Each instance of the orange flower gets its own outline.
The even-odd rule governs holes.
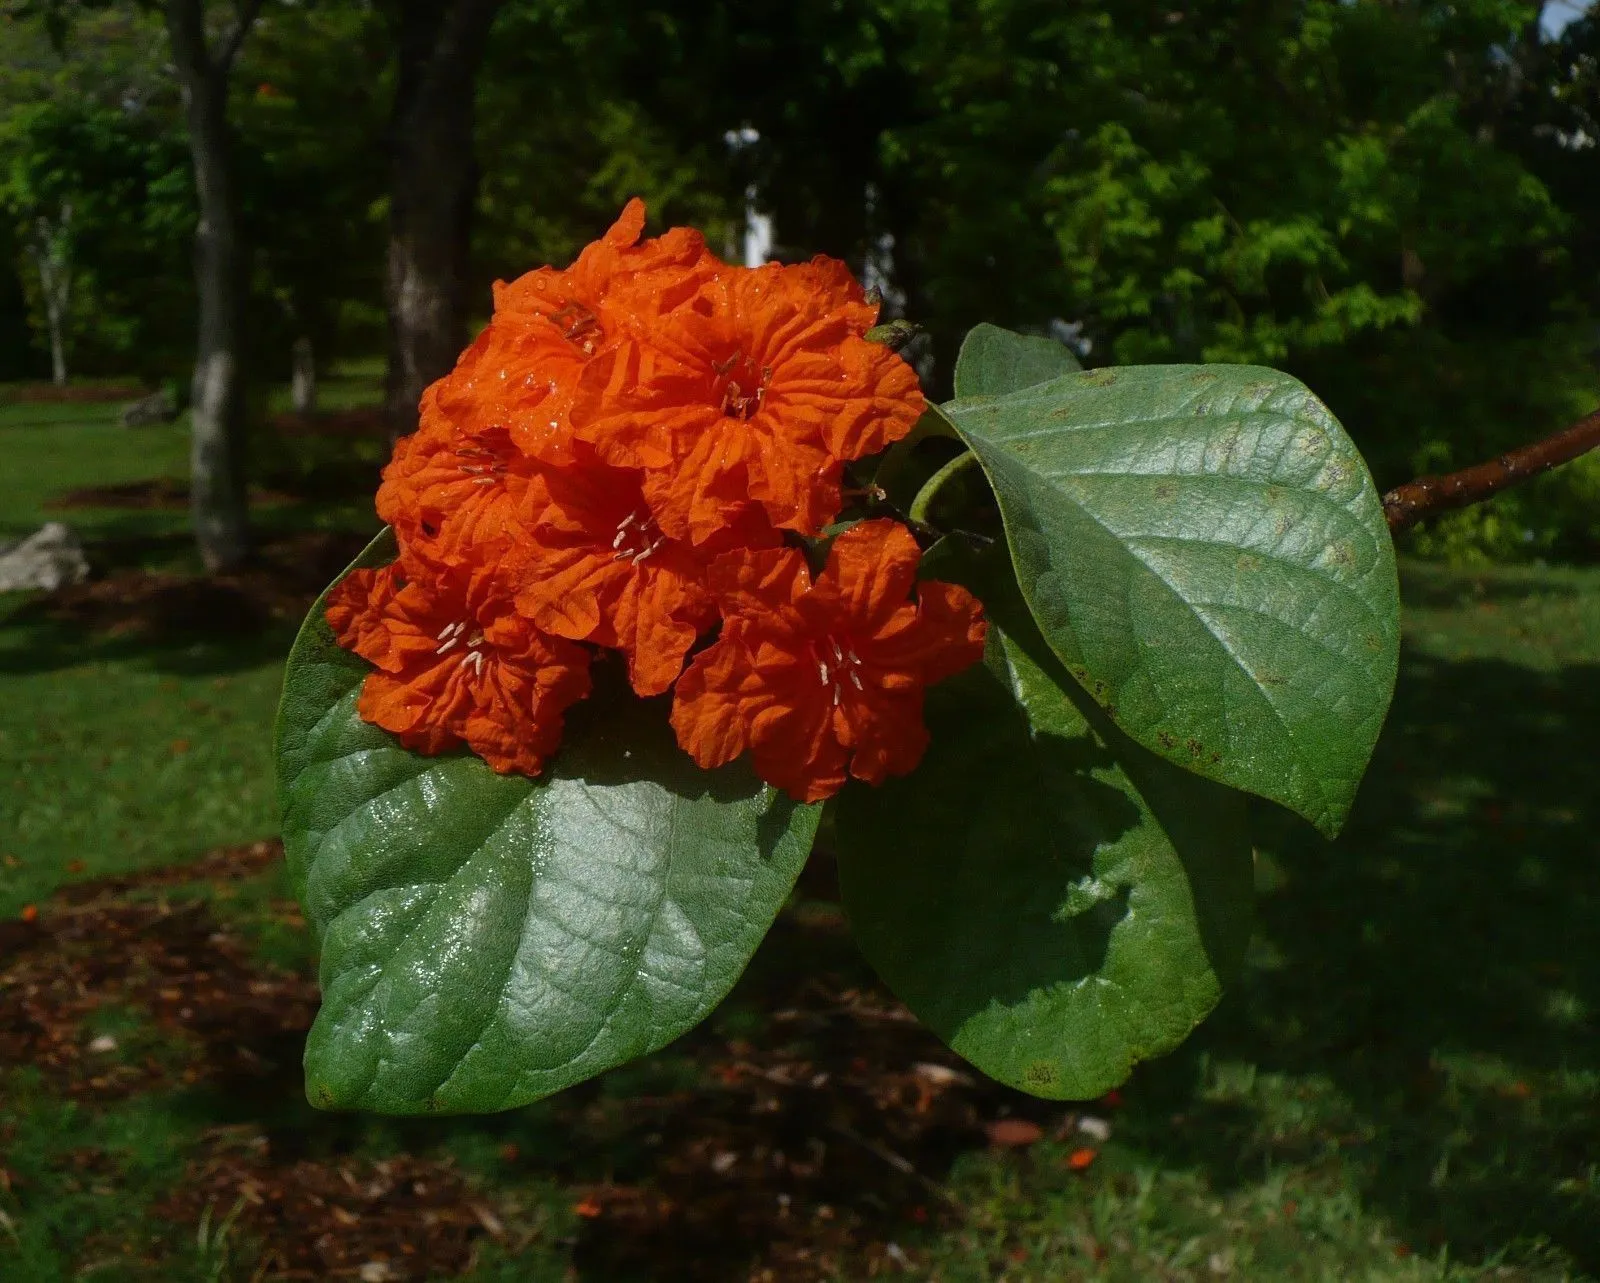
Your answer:
[[[541,266],[510,283],[495,283],[495,313],[508,318],[540,319],[580,356],[592,356],[607,338],[604,313],[613,291],[623,285],[635,285],[626,306],[637,308],[642,297],[651,299],[649,311],[664,312],[688,300],[721,263],[707,251],[702,234],[689,228],[672,228],[662,236],[641,241],[647,210],[641,199],[632,198],[604,237],[586,247],[567,270]]]
[[[680,743],[702,767],[717,767],[750,748],[757,774],[801,801],[814,802],[838,792],[848,773],[874,784],[914,769],[929,739],[922,717],[924,687],[975,663],[982,655],[986,627],[979,603],[963,587],[932,581],[914,584],[920,553],[909,531],[892,521],[863,521],[835,540],[823,574],[813,584],[803,554],[793,549],[746,550],[726,554],[713,564],[710,580],[725,621],[719,640],[697,656],[677,684],[672,719]],[[907,600],[915,584],[917,601]]]
[[[879,451],[908,433],[926,407],[913,370],[887,347],[863,339],[878,313],[843,263],[820,257],[804,265],[720,269],[688,303],[665,311],[633,306],[627,331],[585,367],[570,411],[575,432],[613,465],[645,469],[647,496],[664,531],[700,543],[730,523],[751,497],[763,506],[774,526],[814,535],[839,512],[841,464]],[[631,287],[618,295],[640,297]]]
[[[445,382],[440,404],[461,423],[490,422],[507,426],[523,451],[558,464],[570,461],[568,409],[581,371],[598,350],[633,317],[665,311],[691,297],[718,264],[698,231],[676,227],[661,237],[640,241],[647,212],[642,201],[634,198],[603,237],[585,248],[569,269],[539,268],[510,283],[496,282],[494,317],[481,339],[481,359],[462,363]],[[612,297],[623,286],[630,287],[619,311]]]
[[[570,641],[545,636],[519,615],[485,572],[442,577],[436,583],[410,578],[409,570],[400,562],[378,570],[355,570],[328,597],[327,620],[340,644],[369,660],[378,669],[365,678],[357,708],[362,718],[391,732],[408,748],[434,755],[464,743],[498,772],[537,775],[560,742],[565,708],[589,693],[588,652]]]
[[[513,572],[519,584],[516,607],[546,632],[619,649],[627,655],[633,688],[643,696],[664,693],[679,676],[687,650],[718,615],[706,581],[708,553],[667,537],[658,527],[643,496],[638,471],[609,468],[590,457],[571,468],[547,469],[529,491],[524,507],[530,538],[520,549]],[[749,543],[775,543],[777,534],[758,521],[748,521],[740,532]]]
[[[496,315],[448,374],[427,388],[420,407],[420,431],[398,442],[378,495],[378,511],[415,555],[452,568],[483,563],[501,554],[515,533],[506,528],[522,501],[535,458],[563,464],[572,462],[568,407],[579,375],[607,331],[621,327],[607,300],[619,284],[632,283],[628,316],[640,314],[642,298],[661,308],[690,297],[715,265],[699,233],[680,228],[639,244],[646,208],[635,198],[601,240],[589,245],[569,269],[540,268],[509,284],[496,284]]]
[[[813,585],[801,551],[782,548],[779,528],[814,536],[840,511],[842,466],[904,437],[925,408],[914,372],[885,346],[865,340],[878,311],[839,261],[745,269],[723,266],[689,228],[642,240],[645,207],[637,200],[567,269],[542,268],[495,288],[495,316],[450,372],[423,394],[418,431],[397,444],[376,501],[402,548],[395,567],[352,574],[330,594],[327,616],[341,643],[377,666],[361,688],[359,712],[417,751],[434,753],[465,743],[497,770],[537,774],[559,741],[565,708],[589,691],[587,642],[624,652],[635,691],[649,697],[679,684],[672,717],[681,741],[702,764],[716,765],[749,748],[764,777],[809,800],[837,791],[848,772],[874,782],[911,769],[924,751],[923,687],[974,660],[983,646],[981,607],[960,587],[925,583],[911,598],[919,552],[905,529],[870,521],[838,539],[825,572]],[[721,614],[723,635],[684,673],[685,656]]]
[[[535,465],[514,443],[505,427],[489,426],[467,431],[454,425],[438,408],[437,383],[424,394],[420,430],[398,441],[376,496],[378,516],[396,530],[399,541],[413,557],[437,566],[459,570],[481,565],[498,557],[519,535],[514,526]]]

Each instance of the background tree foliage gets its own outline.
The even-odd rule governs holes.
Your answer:
[[[186,152],[176,116],[176,100],[162,77],[160,28],[131,12],[95,14],[84,23],[71,60],[59,58],[40,26],[7,22],[0,66],[0,207],[8,217],[6,285],[0,285],[0,310],[6,297],[23,313],[0,321],[0,329],[16,334],[22,320],[34,336],[31,353],[15,350],[7,363],[14,374],[48,372],[48,347],[38,278],[28,252],[37,218],[58,220],[63,206],[70,206],[71,304],[66,326],[72,369],[88,373],[125,374],[155,380],[179,370],[191,356],[193,288],[187,253],[194,217]]]
[[[778,255],[840,254],[887,287],[889,305],[927,327],[923,356],[936,396],[945,394],[959,337],[980,318],[1075,338],[1088,362],[1235,361],[1274,363],[1308,381],[1342,416],[1385,484],[1523,440],[1593,407],[1600,329],[1600,19],[1590,9],[1554,35],[1541,5],[1499,0],[1195,0],[1096,5],[1038,0],[843,0],[827,5],[660,0],[601,11],[566,0],[510,0],[499,11],[476,86],[477,196],[465,314],[485,315],[490,281],[573,253],[635,192],[660,220],[703,225],[719,249],[738,255],[747,199],[775,219]],[[9,222],[0,332],[19,332],[18,309],[32,307],[23,239],[33,205],[68,186],[85,194],[74,260],[83,278],[72,315],[75,362],[84,372],[179,374],[191,291],[184,268],[190,222],[178,109],[156,27],[133,6],[82,13],[58,51],[40,13],[7,16],[0,37],[0,162]],[[231,102],[252,266],[249,352],[261,373],[286,378],[291,343],[304,335],[325,358],[380,354],[395,31],[370,7],[338,2],[312,7],[269,3],[242,55]],[[1440,524],[1422,538],[1433,551],[1591,553],[1600,473],[1580,466],[1536,489]],[[44,335],[31,311],[30,369],[44,372]]]

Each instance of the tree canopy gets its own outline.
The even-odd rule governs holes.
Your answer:
[[[605,12],[559,0],[508,0],[497,16],[476,86],[477,191],[467,314],[485,315],[490,281],[568,257],[636,193],[660,222],[693,222],[736,256],[748,206],[773,217],[778,257],[838,254],[885,287],[890,306],[925,327],[923,363],[936,395],[947,392],[958,338],[980,318],[1070,337],[1090,364],[1192,360],[1272,363],[1302,377],[1339,411],[1383,480],[1468,459],[1555,426],[1594,402],[1600,278],[1600,22],[1593,8],[1553,33],[1540,5],[1499,0],[1205,0],[1096,6],[1037,0],[842,0],[829,6],[661,0]],[[82,12],[65,42],[53,42],[44,13],[0,18],[0,202],[7,215],[1,331],[29,309],[31,367],[42,373],[47,348],[26,243],[40,211],[73,197],[73,359],[85,372],[179,373],[194,289],[185,269],[194,213],[182,150],[183,121],[158,25],[130,3]],[[382,344],[388,137],[397,34],[381,10],[336,1],[322,6],[266,5],[229,90],[250,259],[250,358],[265,374],[287,378],[290,343],[307,333],[325,356],[377,354]],[[1532,504],[1496,533],[1477,515],[1468,540],[1502,549],[1526,542]],[[1538,550],[1578,550],[1590,536],[1570,511],[1561,534],[1534,532]]]

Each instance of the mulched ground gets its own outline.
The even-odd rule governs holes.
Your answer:
[[[29,404],[54,403],[102,403],[132,401],[150,395],[149,389],[133,384],[69,385],[60,387],[47,383],[32,383],[11,386],[1,399],[13,403]]]
[[[187,1164],[185,1178],[155,1210],[180,1235],[232,1215],[235,1239],[259,1246],[253,1279],[355,1278],[381,1283],[460,1274],[491,1240],[514,1252],[552,1230],[518,1200],[518,1186],[555,1179],[569,1189],[576,1232],[558,1245],[570,1249],[575,1279],[789,1283],[916,1272],[916,1252],[897,1243],[918,1226],[957,1224],[963,1215],[939,1182],[963,1150],[1075,1135],[1078,1116],[979,1081],[881,990],[852,986],[824,967],[786,969],[759,999],[766,1026],[746,1039],[725,1041],[704,1026],[670,1049],[692,1061],[679,1089],[629,1095],[588,1082],[554,1099],[527,1153],[510,1141],[501,1147],[502,1178],[491,1187],[429,1151],[362,1160],[310,1152],[303,1132],[271,1122],[299,1096],[299,1052],[318,999],[314,980],[262,963],[201,899],[168,900],[167,891],[189,882],[223,883],[257,874],[281,856],[276,842],[215,851],[197,864],[67,887],[29,922],[0,923],[0,1062],[41,1066],[54,1090],[92,1106],[136,1093],[179,1086],[223,1093],[258,1108],[259,1119],[209,1128]],[[837,956],[844,927],[839,913],[824,904],[780,920],[783,957]],[[105,1007],[142,1012],[162,1038],[146,1055],[118,1055],[85,1026]],[[272,906],[291,922],[298,911],[288,903]]]
[[[49,511],[68,511],[88,509],[138,510],[179,510],[188,508],[189,489],[186,483],[172,479],[153,479],[141,481],[85,487],[69,491],[47,502],[44,506]]]
[[[273,1071],[281,1052],[307,1029],[319,997],[314,981],[263,965],[251,956],[247,943],[216,921],[204,899],[167,900],[160,891],[202,878],[241,878],[259,872],[282,854],[278,844],[265,842],[210,853],[198,865],[73,885],[28,920],[0,923],[0,1062],[37,1066],[58,1091],[75,1099],[107,1100],[174,1084],[246,1084]],[[83,1028],[103,1007],[143,1012],[173,1044],[131,1060],[116,1056],[115,1040],[86,1038]],[[285,904],[282,910],[298,919],[298,908]],[[129,899],[135,890],[154,894]]]
[[[263,1246],[249,1276],[264,1280],[359,1278],[365,1283],[391,1283],[460,1272],[471,1263],[476,1243],[485,1236],[505,1240],[507,1229],[487,1198],[476,1195],[451,1161],[400,1154],[380,1161],[274,1161],[271,1141],[249,1125],[211,1129],[206,1135],[201,1153],[188,1164],[185,1181],[154,1213],[180,1226],[196,1225],[209,1207],[213,1225],[232,1215],[241,1234]]]
[[[366,544],[366,536],[341,532],[308,532],[262,542],[250,564],[235,572],[204,577],[126,568],[45,594],[26,604],[13,619],[41,619],[99,636],[132,637],[155,642],[198,637],[236,637],[253,635],[273,623],[301,618],[314,599]]]
[[[370,534],[318,531],[286,535],[257,531],[258,544],[248,565],[227,575],[199,576],[150,571],[136,565],[151,553],[188,547],[187,537],[167,534],[92,544],[87,550],[92,572],[88,581],[35,597],[14,617],[21,623],[36,618],[93,636],[159,641],[251,636],[275,622],[299,620],[313,600],[362,548]],[[189,503],[188,485],[172,478],[86,487],[63,493],[45,504],[49,510],[66,514],[81,510],[182,511]],[[292,504],[321,488],[355,485],[353,493],[368,498],[377,484],[378,468],[370,459],[339,458],[320,459],[301,474],[292,468],[266,488],[252,486],[251,499],[257,505]],[[271,426],[282,435],[327,438],[339,451],[352,441],[388,442],[388,425],[378,410],[358,409],[310,416],[277,415]]]

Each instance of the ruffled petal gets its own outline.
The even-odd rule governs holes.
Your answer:
[[[964,587],[939,581],[924,581],[918,585],[916,611],[906,610],[887,619],[875,635],[858,639],[859,650],[868,661],[888,670],[904,673],[908,680],[923,685],[935,684],[981,660],[988,630],[979,601]]]
[[[811,589],[810,573],[804,555],[796,549],[783,547],[738,550],[718,557],[711,565],[707,581],[725,618],[736,618],[771,629],[778,620],[795,621],[794,607]]]
[[[760,777],[798,801],[808,803],[821,801],[838,792],[845,782],[850,750],[833,734],[830,711],[813,703],[786,708],[782,717],[769,718],[761,729],[761,736],[752,753],[752,763]]]
[[[677,681],[670,720],[681,747],[703,768],[715,768],[733,760],[749,747],[750,720],[746,706],[760,691],[750,682],[751,672],[748,656],[735,640],[724,638],[700,653]]]
[[[923,687],[914,685],[905,691],[876,693],[872,699],[863,699],[851,705],[851,726],[854,750],[850,767],[851,775],[873,785],[879,785],[888,777],[908,774],[919,764],[930,740],[923,718]]]
[[[877,632],[894,612],[904,604],[916,578],[921,551],[909,530],[893,520],[881,519],[860,522],[833,541],[817,596],[848,619],[851,629],[868,635]]]

